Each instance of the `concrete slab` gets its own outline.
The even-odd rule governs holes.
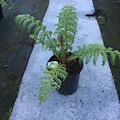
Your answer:
[[[100,56],[95,67],[92,62],[84,66],[84,68],[81,73],[80,76],[79,88],[75,94],[69,96],[65,96],[61,95],[54,91],[47,101],[46,101],[40,106],[38,98],[37,99],[40,83],[40,79],[42,75],[42,72],[44,69],[48,60],[53,54],[49,51],[40,51],[41,45],[35,45],[25,72],[21,84],[19,94],[14,105],[13,111],[10,120],[51,120],[49,119],[56,120],[120,120],[120,108],[117,94],[112,76],[108,63],[108,61],[104,67],[101,66],[101,58]],[[85,17],[86,13],[94,11],[92,0],[56,0],[50,0],[49,6],[46,14],[44,18],[43,22],[49,30],[54,30],[53,26],[57,21],[56,17],[63,6],[68,5],[72,5],[77,8],[78,18],[79,18],[78,25],[78,30],[75,41],[74,45],[74,51],[78,45],[87,44],[97,42],[103,44],[103,43],[99,27],[95,18],[89,18]]]

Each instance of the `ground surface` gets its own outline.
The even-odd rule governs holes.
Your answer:
[[[50,0],[18,0],[16,1],[14,0],[15,4],[16,5],[12,8],[11,4],[7,6],[7,8],[8,9],[4,10],[4,19],[0,21],[0,120],[6,120],[8,117],[11,111],[17,96],[19,88],[20,83],[24,72],[30,55],[34,45],[33,41],[28,38],[28,36],[19,31],[14,22],[14,17],[19,14],[21,14],[28,13],[32,15],[37,19],[38,19],[42,20],[46,11],[48,5],[48,1]]]
[[[111,47],[120,51],[120,1],[118,0],[93,0],[94,4],[96,10],[101,10],[102,13],[106,20],[106,24],[102,25],[100,24],[99,23],[100,27],[102,34],[103,40],[106,47]],[[119,98],[120,100],[120,59],[119,61],[117,58],[116,63],[114,66],[110,64],[114,80],[115,80],[116,90],[117,88]]]
[[[42,19],[44,15],[46,8],[48,4],[48,0],[17,0],[19,1],[14,0],[15,4],[14,8],[9,10],[7,8],[4,12],[5,19],[1,21],[0,22],[0,119],[2,120],[6,119],[6,114],[7,112],[9,117],[9,112],[11,109],[13,105],[16,98],[20,83],[25,69],[31,52],[33,47],[33,43],[29,38],[28,40],[28,36],[19,31],[16,27],[13,20],[16,15],[18,14],[25,13],[29,13],[33,15],[38,19]],[[101,30],[103,35],[103,39],[105,44],[105,46],[110,46],[116,49],[120,50],[120,13],[119,8],[120,10],[120,4],[119,0],[93,0],[94,2],[95,8],[98,9],[102,10],[105,16],[107,21],[105,25],[100,25]],[[112,72],[115,79],[116,87],[118,91],[119,97],[120,95],[120,63],[118,60],[116,66],[111,66]],[[26,6],[27,3],[27,8]]]
[[[43,71],[46,67],[46,63],[53,54],[52,52],[48,50],[44,51],[40,50],[41,46],[40,44],[35,45],[31,55],[28,63],[27,68],[22,79],[18,96],[15,102],[14,106],[10,120],[50,120],[52,117],[52,120],[120,120],[119,107],[119,102],[117,92],[114,83],[110,68],[107,61],[104,67],[101,64],[101,56],[99,56],[96,66],[94,66],[92,60],[86,66],[85,63],[82,72],[81,70],[79,81],[79,86],[77,91],[73,95],[65,96],[60,94],[56,91],[52,91],[52,94],[41,106],[38,99],[38,95],[41,83],[40,79],[43,75]],[[94,9],[92,0],[49,0],[49,6],[45,15],[43,22],[43,24],[47,26],[47,30],[54,30],[55,28],[54,24],[56,24],[58,20],[55,16],[57,16],[63,6],[67,5],[71,5],[75,7],[78,15],[78,24],[76,37],[73,46],[73,51],[77,49],[77,46],[81,46],[83,44],[88,44],[96,42],[103,45],[103,41],[102,39],[100,30],[96,19],[92,17],[90,18],[85,15],[95,10]]]

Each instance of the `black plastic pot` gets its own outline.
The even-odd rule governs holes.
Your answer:
[[[65,95],[70,95],[77,91],[79,82],[79,79],[80,73],[83,68],[83,61],[80,65],[79,70],[75,73],[76,74],[68,75],[64,81],[62,80],[61,79],[62,83],[61,88],[58,90],[57,90],[60,94]],[[55,55],[51,57],[48,62],[53,61],[57,61],[57,58],[55,58]]]
[[[60,94],[66,95],[70,95],[77,91],[79,82],[79,79],[80,73],[82,69],[80,69],[79,72],[76,73],[76,74],[68,76],[67,77],[65,80],[64,82],[63,80],[61,87],[58,91]]]
[[[1,4],[0,6],[0,20],[4,19],[3,18],[3,14]]]

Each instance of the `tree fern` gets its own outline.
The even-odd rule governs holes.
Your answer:
[[[116,57],[119,57],[120,59],[120,52],[116,50],[115,51],[111,48],[105,48],[100,45],[101,44],[94,43],[94,44],[78,46],[78,50],[73,53],[73,55],[68,58],[67,59],[68,53],[68,52],[72,52],[72,45],[74,42],[75,37],[77,30],[77,19],[78,21],[76,10],[73,6],[66,6],[62,8],[58,16],[58,22],[59,23],[55,24],[56,28],[55,31],[48,31],[46,30],[46,26],[43,25],[40,20],[37,20],[32,16],[28,14],[24,15],[19,15],[15,17],[15,21],[17,25],[21,30],[26,31],[30,34],[30,38],[34,39],[36,42],[42,44],[42,48],[45,50],[47,49],[52,50],[53,54],[59,59],[59,64],[55,64],[57,65],[54,67],[51,66],[53,65],[48,66],[44,72],[44,76],[42,78],[42,86],[40,87],[39,98],[41,104],[49,95],[51,91],[51,89],[59,89],[62,83],[61,78],[63,81],[66,77],[67,76],[66,67],[67,60],[72,60],[80,57],[79,62],[85,58],[86,64],[89,63],[90,59],[93,59],[93,62],[95,65],[100,54],[102,57],[102,65],[104,65],[106,63],[107,59],[107,54],[109,54],[111,58],[112,63],[114,64]],[[38,34],[39,32],[39,36]]]

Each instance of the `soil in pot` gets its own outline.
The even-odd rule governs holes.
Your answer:
[[[66,65],[66,69],[68,73],[68,75],[64,81],[61,79],[62,83],[61,88],[57,91],[61,94],[66,95],[70,95],[77,91],[79,82],[79,79],[80,73],[83,67],[83,60],[80,64],[79,61],[79,59],[78,58],[76,59],[71,61],[67,61]],[[48,62],[52,61],[56,61],[60,62],[60,61],[54,54],[49,60]],[[68,56],[71,56],[71,53],[69,53]]]

